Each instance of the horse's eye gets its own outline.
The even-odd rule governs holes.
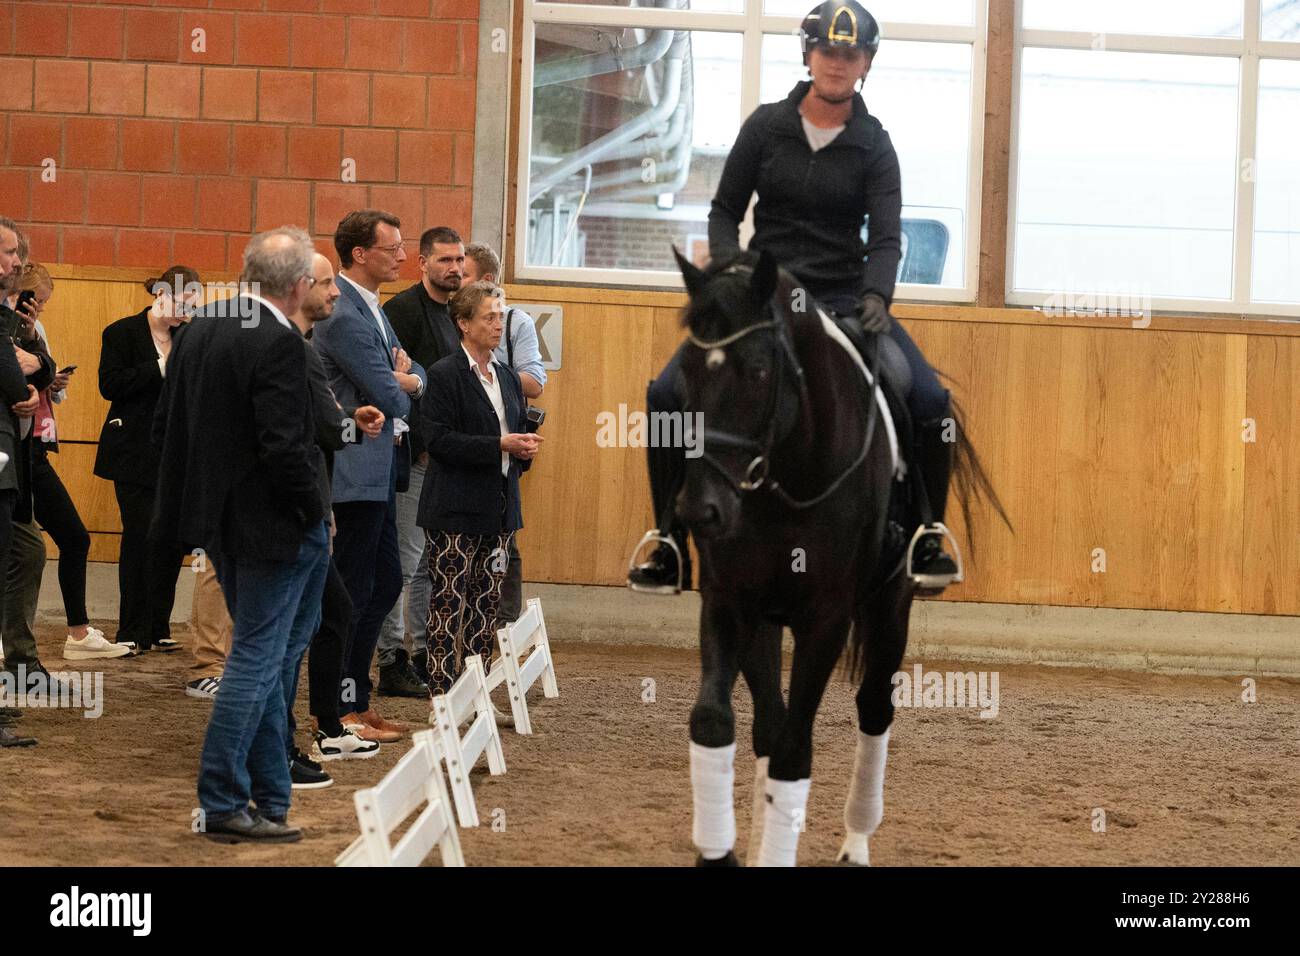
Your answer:
[[[765,365],[754,365],[749,370],[749,376],[754,380],[760,383],[765,383],[769,377],[769,368]]]

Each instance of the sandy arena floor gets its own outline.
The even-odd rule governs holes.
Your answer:
[[[1300,682],[1260,679],[1257,703],[1243,703],[1240,679],[1180,678],[1025,666],[1000,670],[1001,712],[994,720],[980,719],[972,709],[899,710],[886,783],[886,819],[872,842],[873,863],[880,865],[1192,865],[1300,865]],[[105,709],[100,719],[85,720],[79,712],[29,709],[21,727],[40,739],[38,748],[0,750],[0,862],[7,865],[328,865],[358,832],[351,794],[381,778],[409,745],[387,745],[377,759],[329,763],[337,783],[329,789],[296,793],[292,820],[308,831],[302,843],[286,847],[218,846],[190,833],[197,759],[210,705],[184,696],[182,686],[190,655],[184,651],[105,662]],[[561,697],[533,702],[535,736],[504,736],[507,775],[474,777],[482,827],[460,832],[469,865],[685,865],[693,862],[686,726],[698,675],[695,653],[657,648],[561,644],[556,649]],[[830,862],[843,835],[842,813],[855,736],[851,689],[838,679],[830,686],[817,727],[813,785],[799,860],[806,865]],[[737,699],[741,735],[737,774],[738,854],[746,852],[750,811],[749,701],[742,682]],[[380,700],[380,710],[390,718],[421,722],[427,710],[420,700]],[[47,666],[61,666],[62,630],[47,626],[40,636]],[[924,660],[927,670],[972,670],[991,666]],[[1093,808],[1106,810],[1106,832],[1092,831]],[[643,678],[654,679],[655,702],[643,702]],[[306,726],[305,688],[299,699],[299,726]]]

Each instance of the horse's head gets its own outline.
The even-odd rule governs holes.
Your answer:
[[[685,485],[678,501],[678,514],[699,539],[724,538],[736,533],[742,497],[767,482],[771,454],[794,430],[800,417],[801,369],[792,346],[786,306],[776,294],[782,278],[771,254],[745,254],[731,262],[700,270],[674,250],[690,299],[684,318],[689,343],[680,360],[687,395],[688,441]]]

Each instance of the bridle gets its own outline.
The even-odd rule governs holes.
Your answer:
[[[794,351],[785,323],[774,307],[775,296],[764,305],[763,320],[714,341],[704,341],[690,331],[686,341],[707,353],[717,350],[725,354],[728,347],[752,334],[770,330],[773,337],[773,375],[766,415],[767,423],[763,436],[756,439],[706,427],[704,431],[702,460],[716,471],[739,497],[765,488],[788,507],[798,510],[814,507],[830,497],[866,459],[871,446],[877,419],[877,401],[870,399],[865,437],[861,450],[851,464],[821,493],[805,500],[793,498],[770,474],[772,452],[777,442],[777,422],[783,373],[788,368],[798,386],[796,412],[807,404],[808,397],[803,370]],[[754,454],[742,478],[738,479],[709,451],[710,446],[720,446]],[[878,382],[879,345],[873,340],[871,382]],[[737,265],[724,270],[723,274],[753,272],[749,267]]]

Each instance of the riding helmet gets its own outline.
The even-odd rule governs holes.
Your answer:
[[[817,46],[848,46],[857,47],[871,57],[878,49],[881,39],[879,25],[873,16],[855,0],[826,0],[807,14],[801,25],[801,37],[804,65],[807,66],[811,50]]]

